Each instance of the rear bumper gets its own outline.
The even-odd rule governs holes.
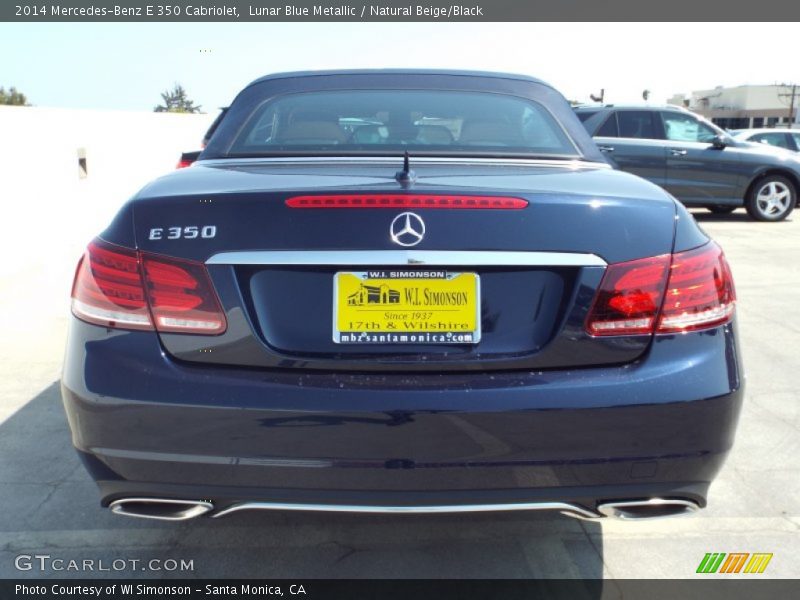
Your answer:
[[[643,360],[626,366],[564,371],[384,375],[254,370],[189,366],[166,358],[154,333],[112,331],[73,320],[61,389],[76,448],[100,487],[104,506],[119,498],[138,496],[211,500],[217,512],[247,501],[365,506],[427,506],[567,502],[592,510],[606,500],[660,497],[684,498],[705,506],[707,490],[731,446],[742,399],[739,353],[733,324],[700,333],[659,337]]]

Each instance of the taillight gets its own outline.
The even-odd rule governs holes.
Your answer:
[[[78,266],[72,290],[72,312],[79,318],[88,322],[114,328],[153,330],[141,278],[138,256],[136,252],[94,240],[88,247]]]
[[[730,268],[720,247],[712,242],[700,248],[674,255],[670,271],[669,281],[658,327],[656,333],[670,333],[696,330],[720,325],[730,320],[734,312],[736,296],[734,284]]]
[[[178,162],[176,165],[176,169],[180,169],[190,167],[195,161],[191,159],[184,158],[182,157]]]
[[[522,198],[494,196],[449,195],[431,194],[396,194],[374,193],[372,194],[337,194],[298,196],[290,198],[285,201],[286,205],[292,208],[419,208],[444,209],[522,209],[528,206],[528,201]]]
[[[75,316],[88,322],[112,328],[148,330],[167,332],[207,334],[220,334],[226,330],[226,321],[204,265],[200,263],[133,251],[95,239],[88,247],[78,266],[72,292],[72,311]]]
[[[670,262],[670,254],[661,256],[608,265],[587,321],[587,331],[594,336],[652,334],[663,296]]]
[[[603,279],[586,323],[587,332],[595,336],[603,336],[685,332],[717,326],[730,320],[734,312],[735,292],[731,273],[722,251],[713,241],[699,248],[672,255],[666,255],[609,265]]]
[[[156,330],[163,332],[217,334],[224,332],[227,325],[204,265],[194,262],[180,260],[142,253],[144,280],[151,312],[155,322]]]

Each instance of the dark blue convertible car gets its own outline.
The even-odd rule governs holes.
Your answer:
[[[610,168],[563,97],[540,80],[514,75],[446,71],[344,71],[272,75],[255,81],[239,93],[196,164],[150,183],[123,207],[108,228],[90,243],[77,268],[62,391],[75,447],[100,488],[102,503],[121,515],[173,520],[253,509],[409,513],[550,509],[578,518],[645,518],[687,513],[705,505],[708,489],[731,447],[742,398],[743,378],[736,333],[734,285],[724,255],[671,195],[645,180]]]

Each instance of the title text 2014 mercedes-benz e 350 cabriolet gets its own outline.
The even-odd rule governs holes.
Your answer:
[[[641,518],[686,513],[705,506],[708,488],[731,446],[742,399],[743,380],[736,334],[734,285],[722,250],[702,232],[678,202],[657,186],[609,167],[560,93],[536,79],[505,74],[419,71],[345,71],[272,75],[256,81],[239,93],[196,164],[154,181],[134,196],[83,254],[75,279],[62,393],[76,448],[101,490],[102,504],[123,515],[174,520],[253,509],[410,513],[551,509],[580,518]]]

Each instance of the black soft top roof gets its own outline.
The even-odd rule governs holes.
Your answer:
[[[522,75],[475,71],[408,69],[308,71],[269,75],[256,80],[243,89],[232,102],[225,117],[200,158],[205,159],[226,158],[235,139],[246,122],[263,103],[273,98],[288,94],[324,91],[366,89],[397,90],[417,90],[424,89],[448,91],[481,92],[504,94],[534,101],[544,106],[559,121],[577,149],[576,158],[599,162],[606,162],[565,98],[551,86],[535,78]],[[497,151],[497,156],[504,156],[503,151]]]
[[[248,86],[271,80],[309,77],[355,75],[421,75],[440,75],[474,77],[484,77],[525,81],[551,86],[542,80],[526,75],[498,72],[449,69],[346,69],[344,70],[328,70],[283,72],[265,75],[251,82]]]

